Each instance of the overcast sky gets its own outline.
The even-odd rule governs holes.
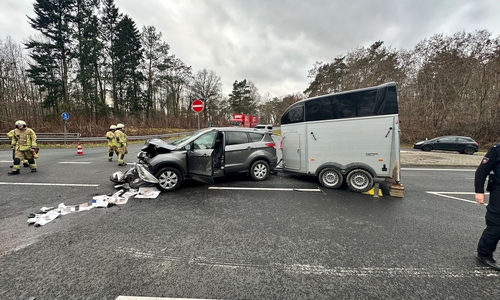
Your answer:
[[[396,49],[411,49],[420,41],[436,34],[451,35],[460,31],[489,30],[495,38],[500,35],[500,0],[278,0],[114,0],[121,13],[130,15],[141,31],[143,26],[153,26],[163,35],[162,40],[170,45],[172,54],[193,68],[194,74],[202,69],[213,70],[222,79],[224,94],[231,93],[233,81],[246,79],[253,82],[261,95],[280,96],[304,91],[310,82],[306,75],[316,61],[328,62],[359,47],[367,47],[379,40]],[[19,44],[35,33],[27,22],[27,15],[34,17],[32,0],[1,0],[0,11],[0,39],[10,36]]]

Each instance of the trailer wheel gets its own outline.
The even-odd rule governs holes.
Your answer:
[[[347,176],[347,181],[348,187],[352,190],[356,192],[366,192],[370,190],[373,186],[374,182],[374,180],[372,176],[368,171],[361,169],[353,169]]]
[[[165,191],[167,192],[177,190],[180,186],[183,180],[180,172],[175,168],[170,167],[166,167],[162,169],[155,173],[155,177],[160,181],[156,184],[155,184],[161,191]]]
[[[256,181],[262,181],[268,178],[270,173],[270,169],[269,165],[266,161],[262,160],[258,160],[253,163],[250,169],[250,174],[252,179]]]
[[[335,169],[331,168],[324,168],[319,174],[319,180],[321,185],[327,188],[335,189],[340,187],[342,185],[343,181],[343,177],[339,171]]]

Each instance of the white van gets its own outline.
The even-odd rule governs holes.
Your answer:
[[[254,127],[254,129],[263,130],[269,133],[272,133],[273,131],[273,126],[269,124],[267,125],[259,124]]]
[[[283,157],[283,172],[316,176],[323,187],[332,188],[339,188],[345,181],[351,190],[359,192],[368,192],[374,185],[374,178],[384,178],[386,182],[392,183],[389,187],[392,196],[403,197],[403,187],[401,183],[400,158],[400,141],[398,107],[398,101],[395,82],[390,82],[379,86],[330,94],[302,100],[295,103],[286,109],[281,118],[282,151]]]

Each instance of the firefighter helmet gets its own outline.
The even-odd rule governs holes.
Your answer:
[[[114,130],[118,127],[115,125],[111,125],[109,129],[112,130]]]
[[[116,125],[116,129],[120,129],[125,127],[125,125],[121,123],[120,123]]]
[[[25,123],[23,120],[19,120],[15,122],[15,124],[16,128],[20,128],[20,127],[24,128],[27,127],[26,121]]]

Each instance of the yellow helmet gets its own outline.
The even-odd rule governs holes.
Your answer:
[[[121,123],[120,123],[116,125],[116,129],[120,129],[125,127],[125,125]]]
[[[118,127],[115,125],[111,125],[109,129],[112,130],[114,130]]]

